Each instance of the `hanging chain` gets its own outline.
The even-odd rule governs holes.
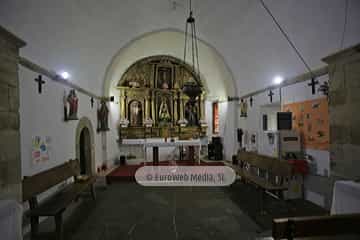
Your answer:
[[[187,51],[188,44],[187,44],[189,31],[188,24],[190,24],[191,38],[191,56],[192,66],[193,70],[197,76],[198,77],[200,77],[199,58],[199,52],[198,47],[196,30],[195,19],[193,16],[192,1],[193,0],[189,0],[189,16],[186,21],[185,34],[184,55],[184,64],[186,63],[186,59]]]

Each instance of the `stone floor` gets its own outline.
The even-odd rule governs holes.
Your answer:
[[[67,219],[65,229],[65,239],[78,240],[111,240],[134,239],[145,240],[178,239],[194,240],[207,239],[235,239],[239,240],[254,239],[258,236],[270,236],[271,220],[273,216],[290,216],[320,214],[326,213],[321,208],[304,201],[298,201],[286,203],[266,197],[266,207],[268,215],[259,215],[257,191],[252,187],[238,182],[231,187],[221,188],[182,188],[168,187],[164,188],[143,187],[131,182],[128,183],[114,183],[105,190],[98,190],[98,198],[96,202],[89,199],[83,200]],[[41,224],[42,229],[49,229],[53,227],[52,221],[48,220]]]

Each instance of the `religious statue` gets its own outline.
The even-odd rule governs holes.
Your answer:
[[[169,111],[168,106],[165,99],[161,102],[160,107],[159,114],[159,118],[160,122],[166,123],[171,121],[171,117]]]
[[[105,101],[101,101],[101,105],[100,109],[98,109],[97,113],[98,119],[98,123],[97,130],[98,132],[103,131],[107,131],[109,130],[108,123],[108,115],[109,111]]]
[[[66,113],[65,119],[68,120],[78,120],[77,114],[78,108],[78,98],[74,89],[72,89],[67,97],[67,102],[69,105],[69,111],[70,112]]]
[[[168,89],[170,88],[171,78],[171,69],[166,67],[160,67],[158,71],[158,86],[162,89]]]
[[[242,99],[241,98],[240,107],[240,117],[247,117],[247,102]]]
[[[188,122],[188,125],[193,126],[199,125],[198,124],[198,118],[197,109],[195,105],[193,103],[187,102],[185,106],[185,117]]]
[[[130,103],[129,108],[130,126],[142,126],[142,110],[141,103],[138,101],[135,100]]]

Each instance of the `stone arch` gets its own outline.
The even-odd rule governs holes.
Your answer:
[[[76,158],[80,160],[80,142],[81,134],[85,128],[86,130],[87,128],[90,140],[90,147],[91,151],[90,155],[90,159],[87,160],[87,165],[86,163],[87,169],[87,173],[89,173],[93,176],[96,172],[95,165],[95,143],[94,136],[95,136],[93,127],[90,119],[86,117],[82,117],[79,121],[76,130],[75,140]]]
[[[159,55],[165,55],[181,59],[183,59],[184,43],[184,32],[177,29],[162,29],[146,33],[130,41],[115,54],[107,67],[104,77],[103,86],[103,96],[110,96],[116,95],[116,86],[124,72],[134,63],[139,60],[147,57]],[[228,96],[237,96],[237,86],[232,72],[222,55],[209,43],[199,38],[200,72],[200,79],[207,93],[208,99],[217,100],[221,101],[226,100]]]

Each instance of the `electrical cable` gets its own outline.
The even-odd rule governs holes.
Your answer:
[[[304,58],[294,44],[290,39],[288,35],[285,31],[281,26],[275,17],[267,6],[264,2],[263,0],[259,0],[264,8],[271,17],[274,22],[279,29],[290,45],[303,63],[311,75],[311,76],[315,75],[313,74],[310,67],[306,62]]]

